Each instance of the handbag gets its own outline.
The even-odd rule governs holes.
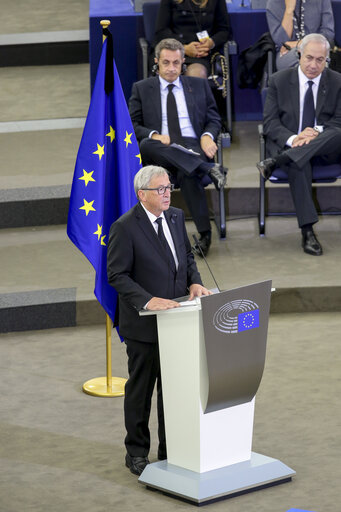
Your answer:
[[[228,69],[226,58],[223,54],[217,52],[212,55],[210,60],[211,72],[210,76],[207,79],[213,82],[217,89],[222,90],[222,96],[225,98],[227,94]]]

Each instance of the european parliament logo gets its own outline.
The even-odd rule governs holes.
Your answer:
[[[232,301],[225,304],[218,309],[214,315],[213,320],[213,324],[216,329],[221,332],[224,333],[232,334],[259,328],[259,306],[254,301],[247,299],[240,299],[238,300]]]

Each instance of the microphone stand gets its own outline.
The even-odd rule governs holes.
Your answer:
[[[216,280],[210,267],[203,252],[196,235],[193,235],[193,237],[194,241],[198,248],[202,257],[203,258],[210,273],[215,283],[216,287],[219,292],[221,291]]]

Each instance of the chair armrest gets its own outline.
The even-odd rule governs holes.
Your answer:
[[[226,59],[227,59],[232,55],[236,55],[237,53],[237,43],[234,41],[228,41],[224,44],[223,49],[223,53]]]
[[[236,42],[237,41],[232,40],[231,41],[227,41],[227,43],[225,43],[228,47],[228,51],[229,55],[237,55],[238,51],[238,46]]]
[[[263,124],[259,124],[258,126],[259,142],[260,160],[261,161],[265,159],[265,136],[263,130]]]
[[[223,148],[227,148],[231,146],[231,136],[229,132],[223,132],[221,131],[218,135],[216,143],[217,143],[218,149],[216,155],[216,162],[223,166]]]
[[[231,86],[230,67],[230,63],[229,56],[237,53],[237,45],[235,41],[228,41],[224,44],[223,51],[226,60],[227,72],[227,79],[225,83],[226,110],[226,115],[227,129],[230,134],[232,134],[232,115],[231,92]]]
[[[274,70],[274,64],[273,53],[270,49],[267,53],[267,68],[268,78],[273,74]]]
[[[220,132],[220,133],[218,137],[218,145],[220,144],[222,148],[225,148],[230,147],[231,143],[231,136],[229,132]]]

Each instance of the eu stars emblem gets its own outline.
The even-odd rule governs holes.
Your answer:
[[[249,311],[242,313],[238,315],[238,332],[240,332],[253,329],[259,327],[259,309]]]

